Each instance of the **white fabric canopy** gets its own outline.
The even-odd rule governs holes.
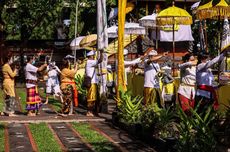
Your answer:
[[[112,26],[108,28],[107,29],[108,37],[110,38],[114,38],[118,37],[117,30],[118,27],[115,25]]]
[[[141,26],[137,23],[125,23],[125,34],[129,35],[133,34],[140,35],[144,35],[146,32],[145,28]]]
[[[183,41],[194,41],[194,39],[192,35],[192,33],[191,26],[189,25],[179,25],[179,29],[176,31],[174,31],[175,37],[174,41],[176,42]],[[173,40],[173,31],[167,31],[162,30],[158,31],[158,40],[165,42],[172,42]],[[156,31],[153,31],[152,34],[152,38],[155,39],[156,39]]]
[[[70,47],[72,51],[79,49],[80,49],[80,44],[81,40],[86,36],[81,36],[79,37],[78,37],[72,40],[70,44]]]
[[[139,20],[140,27],[141,26],[152,28],[155,28],[156,26],[156,20],[157,14],[153,13],[152,15],[148,15],[143,17],[140,19]]]

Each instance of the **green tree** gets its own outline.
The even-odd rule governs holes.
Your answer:
[[[1,15],[3,21],[4,21],[5,25],[5,29],[7,34],[6,39],[26,40],[31,39],[52,39],[55,32],[55,27],[60,15],[63,5],[63,0],[11,0],[13,1],[6,2],[5,6],[12,6],[13,4],[17,8],[13,8],[3,7]]]

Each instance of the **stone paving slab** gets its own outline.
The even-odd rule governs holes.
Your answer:
[[[8,130],[9,148],[10,152],[30,152],[34,151],[33,147],[32,146],[28,135],[27,130],[24,124],[20,124],[10,123],[9,125],[8,123],[7,130]]]
[[[0,123],[39,123],[43,122],[50,123],[67,122],[82,122],[99,121],[105,121],[105,118],[95,117],[88,117],[81,115],[75,115],[73,116],[62,117],[60,116],[33,116],[35,117],[23,116],[12,117],[4,116],[0,116]]]
[[[67,123],[51,123],[49,124],[54,131],[57,135],[59,139],[64,146],[67,150],[67,151],[76,152],[92,152],[92,150],[88,147],[87,146],[70,128],[65,124]]]
[[[156,152],[155,150],[150,147],[145,145],[145,144],[138,140],[133,138],[130,136],[124,131],[118,128],[114,127],[111,123],[107,122],[93,122],[95,123],[90,123],[92,126],[100,130],[99,132],[101,132],[105,134],[111,138],[115,143],[119,145],[123,148],[130,152]]]

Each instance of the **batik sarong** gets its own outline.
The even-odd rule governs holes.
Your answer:
[[[70,113],[72,107],[71,107],[73,102],[74,96],[74,90],[72,86],[73,85],[67,84],[65,88],[62,89],[63,101],[62,108],[61,112],[64,114],[66,114]]]

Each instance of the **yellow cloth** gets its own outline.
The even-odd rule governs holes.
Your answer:
[[[144,88],[144,100],[146,105],[149,105],[155,103],[159,103],[157,104],[163,106],[163,100],[162,100],[160,88]]]
[[[83,77],[85,73],[85,68],[81,68],[83,69],[78,69],[76,75],[74,76],[81,75],[79,76]]]
[[[113,82],[114,81],[113,77],[113,73],[109,72],[107,74],[107,81],[109,82]]]
[[[225,105],[230,106],[230,95],[229,91],[230,89],[230,85],[225,85],[227,86],[222,86],[218,89],[217,93],[218,97],[219,101],[218,99],[220,105],[219,107],[219,111],[223,111],[227,109],[226,108]]]
[[[75,75],[76,72],[73,70],[67,69],[69,68],[64,68],[63,70],[62,68],[61,74],[61,78],[60,76],[61,80],[61,89],[64,89],[66,87],[67,83],[65,82],[70,82],[73,84],[71,84],[74,88],[75,86],[74,81],[75,83],[74,79]]]
[[[87,89],[87,103],[88,107],[93,107],[94,106],[96,101],[98,97],[98,95],[97,84],[93,83],[92,85],[91,83],[91,87]]]
[[[167,94],[174,94],[174,82],[169,84],[164,85],[164,89],[165,89],[164,93]]]
[[[2,68],[3,78],[4,78],[3,83],[3,90],[5,94],[11,96],[11,97],[15,97],[14,82],[14,77],[15,77],[17,73],[16,74],[16,70],[14,71],[13,72],[9,64],[4,64]]]
[[[127,0],[119,0],[118,3],[118,67],[117,65],[118,73],[118,87],[122,87],[125,92],[126,88],[125,79],[124,75],[125,71],[124,66],[124,57],[123,53],[124,45],[124,30],[126,14],[126,6]],[[117,97],[119,97],[119,93],[118,92]]]

